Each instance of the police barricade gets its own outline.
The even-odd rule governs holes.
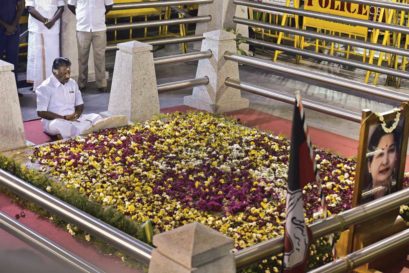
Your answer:
[[[188,33],[187,24],[203,22],[210,20],[209,17],[203,18],[201,16],[195,17],[190,16],[184,9],[184,7],[196,7],[199,5],[212,3],[214,0],[194,0],[172,1],[157,1],[139,2],[135,0],[120,0],[115,3],[112,11],[108,14],[107,18],[113,20],[111,25],[108,20],[107,30],[113,33],[113,36],[108,34],[108,39],[110,38],[113,43],[121,42],[137,38],[140,40],[156,40],[166,38],[174,38],[179,43],[183,43],[183,52],[187,52],[187,47],[186,42],[192,41],[188,36],[186,40],[180,40],[177,38],[186,37]],[[178,25],[179,29],[179,33],[173,33],[169,32],[169,25]],[[148,28],[158,28],[154,37],[148,37]],[[132,32],[139,29],[143,29],[143,36]],[[176,11],[178,19],[171,19],[172,15],[172,10]],[[144,21],[138,21],[134,19],[138,16],[144,16]],[[120,30],[126,31],[127,35],[117,35]],[[127,18],[127,23],[123,25],[121,18]],[[111,42],[110,49],[113,46]],[[152,20],[152,16],[156,17]]]
[[[353,45],[346,41],[364,42],[408,50],[408,34],[405,29],[408,24],[407,15],[409,11],[409,6],[398,3],[387,3],[375,1],[357,0],[305,0],[300,3],[298,9],[295,1],[292,7],[288,1],[284,7],[281,2],[253,1],[234,1],[236,4],[267,12],[279,12],[299,17],[300,24],[288,24],[284,19],[280,22],[263,20],[273,26],[267,30],[280,34],[269,41],[276,44],[280,44],[286,40],[294,41],[294,46],[303,49],[311,49],[318,53],[323,53],[340,57],[344,59],[361,59],[360,62],[379,67],[386,66],[395,70],[406,71],[408,60],[407,56]],[[367,70],[364,80],[367,84],[371,79],[374,84],[378,83],[380,73]],[[400,78],[389,75],[386,80],[388,85],[400,86]],[[313,32],[322,37],[331,37],[326,39],[311,36],[301,32],[294,33],[295,30]],[[281,50],[276,49],[273,60],[276,60]],[[283,31],[274,27],[286,27],[289,31]],[[336,38],[345,39],[344,42],[331,40]],[[260,26],[252,26],[255,30],[264,29]],[[253,21],[264,21],[259,18],[253,17]],[[297,62],[303,56],[297,55]]]

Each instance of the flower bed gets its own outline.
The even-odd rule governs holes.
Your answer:
[[[73,189],[104,206],[112,207],[136,221],[141,222],[152,219],[156,232],[167,231],[194,221],[200,222],[221,232],[234,239],[236,248],[241,249],[283,234],[286,188],[288,167],[289,141],[285,138],[245,127],[232,120],[201,112],[192,112],[185,114],[175,113],[131,127],[105,130],[83,138],[79,137],[68,141],[48,144],[34,149],[32,161],[39,162],[52,177],[62,182],[66,188]],[[350,208],[356,162],[351,159],[346,159],[315,148],[319,172],[327,202],[329,213],[337,213]],[[307,223],[313,221],[313,214],[320,209],[320,201],[316,182],[307,185],[304,190]],[[278,270],[280,262],[276,257],[264,262],[263,270]],[[330,259],[330,252],[320,253],[315,262],[320,264]],[[317,249],[313,247],[310,254],[316,255]],[[329,246],[324,239],[322,245]]]

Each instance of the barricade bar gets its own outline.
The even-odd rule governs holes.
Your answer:
[[[340,0],[343,2],[348,2],[352,3],[359,4],[376,7],[391,9],[409,12],[409,6],[407,5],[394,2],[381,1],[369,0]]]
[[[340,213],[318,222],[313,223],[310,227],[313,239],[316,239],[328,234],[347,229],[349,226],[359,224],[400,207],[401,205],[409,203],[409,188],[408,188],[377,199],[365,204]],[[283,236],[272,239],[241,250],[235,254],[237,268],[239,268],[250,265],[267,257],[278,254],[283,251]]]
[[[228,78],[225,82],[226,86],[232,87],[265,97],[277,100],[283,102],[287,103],[294,104],[295,100],[294,96],[288,95],[275,90],[269,89],[264,88],[253,85],[249,83],[237,81],[237,80]],[[303,98],[303,107],[307,109],[313,110],[318,112],[326,114],[354,122],[359,123],[361,122],[361,117],[360,113],[357,113],[325,104]]]
[[[198,52],[188,53],[162,57],[154,58],[154,64],[156,65],[171,64],[184,62],[195,61],[202,59],[211,58],[212,54],[211,50],[207,50],[209,51]]]
[[[393,235],[359,250],[352,253],[331,263],[329,263],[309,272],[312,273],[338,273],[349,272],[353,269],[361,265],[363,265],[376,259],[381,257],[389,252],[409,244],[409,228],[403,231]]]
[[[396,25],[390,25],[369,21],[351,18],[340,16],[333,15],[317,12],[303,10],[290,7],[286,7],[270,4],[265,4],[247,1],[248,0],[234,0],[234,4],[246,6],[261,9],[291,14],[325,20],[334,22],[343,23],[356,26],[363,26],[387,31],[398,32],[406,34],[409,34],[409,28]]]
[[[409,51],[395,47],[379,45],[367,42],[363,42],[361,41],[322,34],[315,32],[297,29],[289,27],[284,27],[277,25],[272,25],[262,22],[234,17],[233,20],[236,23],[242,24],[247,26],[260,27],[266,29],[271,30],[293,34],[317,39],[322,40],[343,44],[347,44],[352,46],[390,53],[399,55],[409,57]]]
[[[178,37],[172,38],[168,38],[156,40],[144,41],[142,42],[149,44],[154,45],[152,46],[159,45],[164,45],[181,43],[192,42],[202,41],[205,38],[201,35],[193,35],[195,36]],[[111,44],[113,45],[109,45],[106,47],[106,51],[117,50],[117,44]]]
[[[144,2],[126,3],[118,4],[114,4],[112,10],[136,9],[139,8],[154,8],[159,7],[176,6],[183,5],[204,4],[209,4],[213,2],[213,0],[181,0],[179,1],[160,1]]]
[[[22,180],[0,169],[0,184],[10,190],[19,195],[24,197],[40,206],[48,211],[55,214],[71,223],[76,225],[93,235],[102,239],[118,249],[128,254],[137,260],[145,264],[149,264],[149,263],[153,249],[150,245],[146,244],[92,216],[78,209],[71,205],[64,202],[45,192]]]
[[[39,250],[41,254],[46,254],[52,258],[57,258],[83,272],[96,273],[102,273],[103,271],[99,269],[85,261],[81,258],[69,252],[53,242],[33,231],[0,211],[0,227],[8,232],[14,236],[17,237],[31,246]]]
[[[197,86],[207,85],[209,83],[209,79],[208,77],[204,77],[204,78],[191,79],[187,80],[178,81],[162,84],[160,84],[157,86],[159,94],[171,91],[179,90],[183,89],[190,88]]]
[[[243,56],[227,52],[224,57],[228,60],[236,61],[245,64],[271,71],[278,75],[313,84],[319,86],[339,91],[353,95],[359,96],[385,103],[385,102],[389,102],[393,105],[399,106],[402,102],[409,101],[409,94],[402,93],[387,89],[373,86],[348,79],[338,77],[327,74],[319,73],[303,69],[290,67],[286,65],[264,60],[257,59],[252,57]]]
[[[314,52],[297,49],[291,47],[274,44],[269,43],[254,39],[249,39],[245,38],[247,42],[256,45],[265,47],[276,50],[287,52],[306,57],[317,59],[339,64],[351,66],[358,68],[392,76],[395,76],[400,78],[409,79],[409,73],[407,73],[400,71],[388,68],[380,67],[373,65],[366,64],[337,57],[320,54]]]
[[[199,23],[211,21],[212,19],[210,15],[206,15],[208,16],[200,16],[189,18],[171,19],[165,20],[161,20],[146,22],[139,22],[133,23],[119,24],[107,26],[107,30],[110,31],[120,30],[124,29],[139,28],[156,27],[166,25],[188,24],[191,23]]]

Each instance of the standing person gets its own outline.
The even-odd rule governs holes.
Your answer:
[[[60,56],[60,19],[65,5],[64,0],[26,0],[26,6],[30,15],[28,22],[29,37],[27,63],[27,81],[33,83],[33,90],[52,74],[50,68],[54,60],[54,59]]]
[[[88,74],[88,64],[89,54],[91,43],[93,48],[95,73],[96,79],[96,84],[99,91],[103,92],[107,91],[107,84],[105,74],[105,53],[107,41],[106,36],[106,31],[105,16],[112,8],[113,4],[113,0],[68,0],[68,7],[76,15],[77,23],[76,27],[77,31],[78,57],[79,67],[79,74],[78,81],[79,87],[82,91],[86,87]]]
[[[14,65],[14,72],[17,68],[18,61],[19,39],[20,30],[19,29],[19,21],[22,14],[24,10],[24,0],[1,0],[0,17],[0,58]],[[5,56],[5,58],[2,57]]]

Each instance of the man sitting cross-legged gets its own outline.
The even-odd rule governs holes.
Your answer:
[[[70,71],[71,63],[68,59],[60,57],[54,60],[52,68],[52,75],[48,78],[36,89],[37,99],[37,115],[42,118],[42,124],[45,132],[50,135],[54,135],[61,139],[79,135],[106,128],[112,128],[127,125],[128,121],[126,116],[116,116],[104,118],[97,114],[82,114],[84,106],[82,96],[77,84],[74,80],[70,78]]]

